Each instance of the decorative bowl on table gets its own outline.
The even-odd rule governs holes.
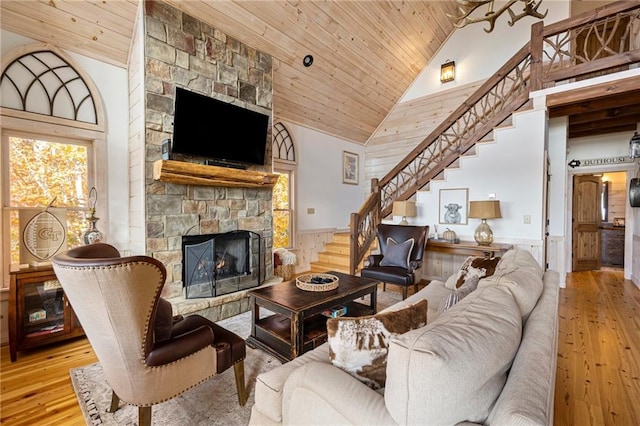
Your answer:
[[[328,291],[336,289],[339,283],[339,278],[336,276],[331,274],[315,273],[310,274],[305,274],[301,275],[296,278],[296,286],[301,289],[307,291]]]

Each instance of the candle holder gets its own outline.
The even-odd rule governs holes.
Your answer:
[[[92,187],[89,194],[89,216],[86,217],[86,219],[89,223],[89,228],[84,232],[83,236],[83,240],[86,246],[87,245],[101,242],[103,239],[103,233],[96,228],[96,222],[100,219],[95,216],[95,207],[97,200],[97,192],[95,188],[96,187]]]

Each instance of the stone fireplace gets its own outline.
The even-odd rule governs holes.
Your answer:
[[[163,140],[172,138],[176,86],[272,116],[271,57],[250,47],[212,27],[164,3],[146,0],[144,25],[145,115],[145,238],[147,254],[163,262],[167,269],[167,279],[162,295],[166,298],[175,300],[184,297],[182,237],[245,232],[258,235],[262,249],[254,263],[259,263],[263,280],[273,277],[272,242],[272,190],[270,186],[263,188],[205,186],[165,182],[153,179],[153,163],[162,158],[161,149]],[[271,132],[268,133],[265,166],[251,166],[249,170],[271,172]],[[175,160],[204,163],[204,159],[184,157]],[[240,311],[248,309],[248,302],[244,302]],[[212,319],[219,320],[217,313]],[[242,290],[243,283],[237,286]]]
[[[260,235],[250,231],[241,230],[218,234],[187,236],[182,236],[182,248],[183,260],[182,281],[186,298],[215,297],[256,287],[264,281],[264,269],[261,261],[264,256]]]

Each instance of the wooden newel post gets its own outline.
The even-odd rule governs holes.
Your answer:
[[[530,52],[531,60],[530,87],[530,92],[542,89],[543,87],[542,82],[543,84],[542,66],[544,30],[544,21],[539,21],[532,25],[531,30]]]
[[[355,275],[356,270],[356,266],[358,262],[359,248],[357,243],[358,229],[359,217],[358,213],[351,213],[350,220],[350,246],[349,257],[350,255],[349,264],[349,270],[351,275]]]
[[[379,182],[378,178],[372,178],[371,181],[371,193],[379,192],[380,189],[378,183]]]

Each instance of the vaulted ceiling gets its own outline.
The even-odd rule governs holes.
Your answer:
[[[429,0],[395,1],[390,0],[364,1],[265,0],[259,1],[164,0],[169,4],[251,46],[273,56],[273,106],[276,119],[297,123],[363,145],[453,30],[452,20],[446,15],[456,13],[456,0],[440,1]],[[1,0],[1,24],[4,29],[112,64],[126,67],[138,4],[138,0]],[[303,66],[303,57],[309,54],[314,56],[313,66]]]

